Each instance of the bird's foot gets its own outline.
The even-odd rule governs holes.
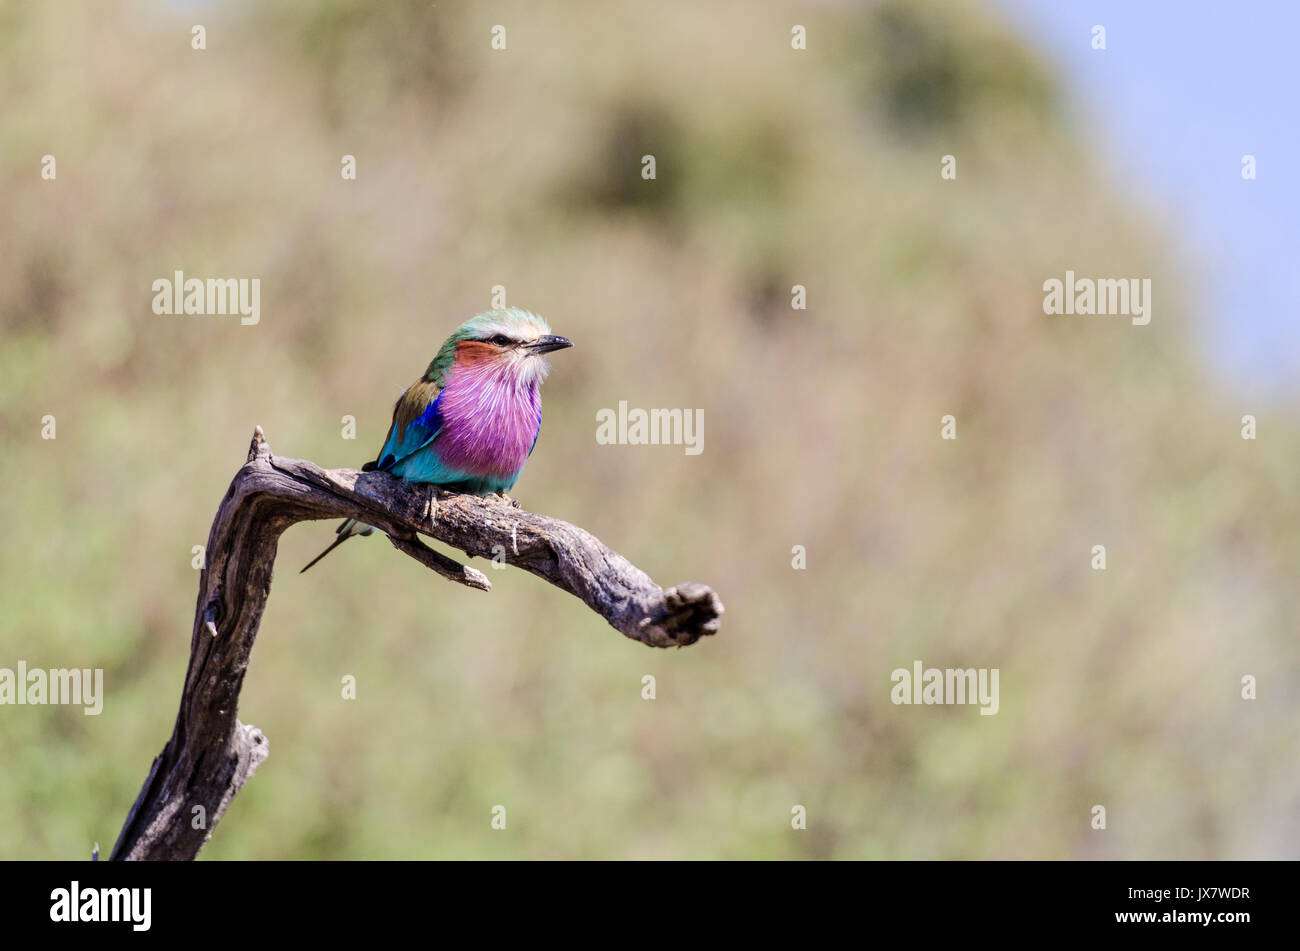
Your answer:
[[[509,502],[511,506],[517,509],[521,507],[521,503],[516,499],[509,496],[503,491],[496,492],[496,494],[505,501]]]

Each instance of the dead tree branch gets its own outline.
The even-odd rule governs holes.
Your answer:
[[[172,736],[154,763],[113,849],[111,859],[185,860],[195,858],[237,792],[268,756],[268,743],[260,731],[236,719],[239,695],[270,589],[279,536],[290,526],[303,520],[356,518],[385,532],[395,547],[446,578],[483,591],[492,587],[484,574],[427,547],[417,536],[425,534],[474,556],[498,557],[576,596],[627,637],[653,647],[685,646],[718,630],[723,607],[714,591],[701,583],[684,583],[665,589],[589,533],[564,521],[524,511],[496,496],[476,497],[405,482],[384,473],[323,469],[308,461],[274,457],[258,426],[246,459],[219,507],[209,535],[196,608],[188,670]]]

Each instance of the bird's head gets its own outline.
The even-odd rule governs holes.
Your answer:
[[[553,334],[545,321],[533,313],[515,308],[490,311],[476,316],[463,324],[447,339],[429,368],[426,378],[442,383],[453,366],[511,373],[518,381],[541,383],[550,368],[544,354],[574,345],[567,338]]]

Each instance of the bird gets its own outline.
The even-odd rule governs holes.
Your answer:
[[[499,494],[503,496],[515,485],[537,441],[541,422],[540,386],[549,372],[547,353],[574,346],[569,338],[553,334],[545,320],[530,311],[503,307],[479,314],[462,324],[446,339],[422,376],[407,388],[394,406],[391,426],[376,459],[363,465],[362,472],[383,471],[413,483],[430,483],[452,490],[478,495]],[[349,518],[336,529],[338,538],[299,572],[305,572],[350,537],[372,535],[374,527]]]

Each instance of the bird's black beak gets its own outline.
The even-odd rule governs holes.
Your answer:
[[[573,342],[562,336],[548,334],[541,336],[535,341],[526,346],[533,354],[541,354],[573,346]]]

